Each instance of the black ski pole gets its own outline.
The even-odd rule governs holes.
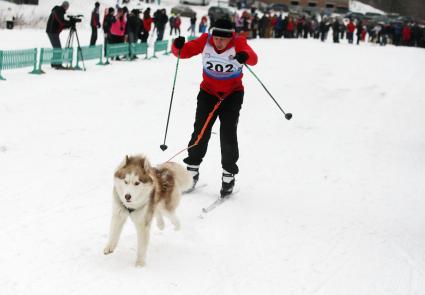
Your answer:
[[[289,120],[292,118],[292,113],[285,113],[284,111],[272,95],[261,81],[248,65],[244,64],[248,70],[249,70],[262,86],[269,95],[273,100],[279,108],[283,113],[284,114],[286,119]]]
[[[173,85],[170,103],[167,120],[165,133],[164,140],[163,144],[160,145],[160,149],[163,151],[164,151],[169,147],[165,144],[168,130],[169,121],[172,107],[174,92],[176,80],[178,69],[179,62],[180,58],[180,51],[179,49],[177,60],[175,72]]]

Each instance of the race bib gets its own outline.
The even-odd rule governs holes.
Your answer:
[[[225,51],[221,53],[217,53],[212,45],[207,42],[202,54],[203,69],[206,74],[207,75],[215,79],[222,80],[232,79],[241,76],[242,72],[242,65],[238,61],[234,59],[236,53],[234,46]]]

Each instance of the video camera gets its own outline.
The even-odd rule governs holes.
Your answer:
[[[81,22],[83,17],[85,16],[81,15],[68,15],[69,20],[73,26],[77,23]]]

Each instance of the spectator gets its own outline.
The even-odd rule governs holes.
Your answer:
[[[349,44],[352,44],[353,42],[354,34],[354,30],[355,32],[356,27],[351,19],[350,20],[347,26],[347,37]]]
[[[170,30],[170,36],[174,34],[173,33],[175,30],[175,15],[173,12],[170,16],[169,20]]]
[[[126,31],[128,38],[128,43],[132,44],[133,43],[137,43],[137,41],[143,30],[143,24],[141,19],[140,18],[140,10],[138,9],[133,9],[130,14],[127,20]]]
[[[177,14],[176,19],[175,17],[175,22],[174,24],[176,33],[179,37],[181,34],[181,28],[180,30],[181,25],[181,21],[180,14]]]
[[[403,41],[403,45],[408,46],[410,46],[411,32],[411,30],[408,24],[405,24],[403,28],[402,35]]]
[[[357,23],[356,29],[357,29],[356,33],[357,37],[357,45],[359,45],[361,38],[362,40],[363,25],[362,21],[359,19]]]
[[[162,41],[165,29],[165,27],[168,22],[168,17],[165,9],[161,9],[157,15],[155,19],[155,23],[157,31],[157,41]]]
[[[124,9],[120,8],[118,8],[117,13],[112,22],[112,26],[111,26],[109,43],[112,44],[124,43],[125,39],[126,27],[127,19],[126,21],[126,16],[124,12]],[[116,56],[114,60],[120,60],[120,57]]]
[[[100,5],[98,1],[97,3],[96,1],[94,9],[92,12],[91,17],[90,24],[92,31],[90,42],[90,46],[94,46],[96,43],[98,34],[97,32],[100,27],[100,22],[99,9]]]
[[[112,19],[112,23],[110,31],[110,38],[109,43],[113,44],[118,43],[122,43],[125,41],[126,23],[127,23],[123,8],[118,8],[116,16]]]
[[[338,19],[334,19],[334,21],[332,25],[333,37],[333,42],[335,43],[339,43],[339,38],[340,34],[339,30],[340,26]]]
[[[141,40],[142,43],[146,43],[149,36],[149,34],[151,30],[153,19],[150,14],[150,8],[147,8],[144,12],[143,17],[143,21],[144,31]]]
[[[207,28],[207,25],[208,21],[207,16],[203,15],[205,16],[202,16],[199,26],[199,33],[205,33]]]
[[[257,38],[258,31],[259,27],[259,18],[257,14],[254,14],[254,16],[251,22],[252,38],[255,39]]]
[[[187,31],[190,31],[190,36],[195,36],[196,20],[197,20],[196,13],[190,18],[190,25]]]
[[[69,28],[72,26],[72,22],[64,20],[64,16],[69,7],[69,1],[64,1],[61,6],[55,6],[52,10],[47,23],[46,32],[48,36],[53,48],[61,48],[61,44],[59,35],[64,28]],[[52,67],[58,69],[64,69],[61,63],[58,62],[59,57],[58,53],[55,53],[52,62]]]
[[[6,27],[7,29],[11,30],[15,27],[14,26],[15,17],[10,6],[7,10],[6,15]]]
[[[109,44],[110,36],[110,32],[111,28],[114,18],[115,9],[112,7],[111,7],[107,10],[107,14],[104,16],[103,23],[104,41],[105,48],[104,49],[106,55],[106,49],[108,42]]]
[[[287,38],[293,38],[294,36],[294,23],[292,17],[289,17],[288,19],[287,26],[286,31],[287,29]]]

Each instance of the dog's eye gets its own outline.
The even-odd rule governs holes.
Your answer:
[[[128,181],[124,181],[126,185],[127,183],[128,185]]]
[[[133,185],[137,186],[141,183],[139,182],[135,182],[135,184]]]

